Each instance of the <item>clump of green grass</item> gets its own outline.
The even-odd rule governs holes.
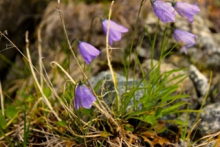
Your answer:
[[[197,111],[187,109],[179,110],[183,106],[188,104],[181,99],[189,97],[182,93],[177,93],[178,85],[188,76],[184,74],[174,77],[170,75],[185,69],[175,69],[164,73],[160,73],[160,67],[161,63],[166,56],[172,53],[173,48],[178,46],[168,47],[168,36],[172,36],[168,33],[169,26],[164,31],[161,46],[161,52],[158,64],[153,64],[154,53],[158,30],[158,23],[156,33],[152,39],[146,29],[146,33],[151,43],[151,70],[145,73],[138,58],[138,50],[134,51],[136,56],[134,65],[139,67],[142,72],[142,79],[129,90],[125,84],[126,90],[122,95],[118,95],[117,80],[114,69],[111,63],[111,48],[109,45],[109,25],[108,27],[106,41],[106,51],[108,67],[111,73],[115,93],[114,97],[115,101],[111,107],[107,105],[103,99],[103,94],[98,92],[96,88],[92,87],[86,74],[92,66],[82,65],[80,64],[77,57],[74,52],[66,31],[64,18],[59,8],[59,0],[57,10],[59,13],[68,47],[83,76],[83,79],[73,79],[69,74],[65,68],[55,61],[50,63],[55,72],[51,78],[44,67],[42,60],[41,33],[39,28],[38,34],[39,68],[35,67],[32,62],[29,47],[28,32],[26,32],[26,55],[23,54],[15,44],[2,33],[0,34],[4,37],[21,53],[26,62],[32,77],[22,84],[20,89],[17,91],[17,95],[20,99],[16,99],[13,104],[9,104],[5,105],[4,100],[5,96],[0,85],[1,102],[0,121],[0,144],[12,146],[31,146],[35,145],[46,146],[95,146],[99,147],[104,146],[133,146],[176,145],[180,139],[184,139],[189,147],[192,144],[190,135],[187,136],[187,123],[179,119],[163,119],[172,114],[180,115],[184,112],[188,113]],[[93,107],[89,109],[84,108],[74,109],[73,98],[76,97],[76,91],[79,81],[83,82],[90,88],[92,93],[97,99],[93,104]],[[128,82],[130,70],[133,70],[135,75],[135,68],[131,66],[131,54],[133,51],[134,38],[136,35],[139,13],[145,1],[143,0],[140,5],[135,27],[128,55],[125,55],[124,66],[124,72]],[[57,74],[61,75],[66,83],[60,87],[64,88],[57,90],[52,79],[56,79]],[[168,133],[176,137],[176,142],[172,143],[167,137],[159,134]],[[172,132],[165,124],[175,125],[179,128],[179,132]],[[135,97],[135,93],[140,90],[144,91],[143,95],[138,101]],[[112,8],[114,2],[113,0],[109,13],[108,19],[110,20]],[[133,81],[137,80],[133,77]],[[133,105],[129,105],[132,101]]]

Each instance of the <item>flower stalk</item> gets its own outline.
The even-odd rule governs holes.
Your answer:
[[[108,43],[109,45],[109,36],[110,24],[110,20],[112,12],[112,7],[114,3],[114,1],[112,1],[110,8],[108,19],[109,20],[107,24],[106,39],[106,52],[108,65],[112,76],[114,87],[116,95],[116,108],[117,108],[116,110],[118,113],[120,105],[119,94],[117,88],[117,79],[112,66],[111,63],[110,56],[109,47]]]
[[[60,17],[64,33],[65,33],[66,40],[68,44],[68,46],[74,58],[75,59],[78,66],[83,75],[87,81],[92,91],[95,96],[96,97],[97,97],[96,94],[89,81],[88,78],[82,68],[74,52],[73,53],[73,49],[69,40],[68,34],[67,33],[65,24],[63,16],[59,7],[59,2],[57,8],[57,9]],[[118,130],[119,127],[120,129],[119,125],[115,121],[111,115],[97,104],[98,103],[93,103],[93,107],[94,106],[103,114],[116,126],[117,130]],[[113,0],[112,4],[114,2]],[[109,60],[110,62],[110,59]]]

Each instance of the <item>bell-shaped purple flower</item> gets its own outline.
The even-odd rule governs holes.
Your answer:
[[[152,7],[153,5],[153,10],[157,17],[164,23],[170,22],[174,22],[175,20],[175,11],[171,4],[165,2],[160,0],[154,0],[156,1],[151,1]]]
[[[74,108],[77,109],[78,109],[82,107],[89,109],[91,108],[94,101],[96,101],[96,97],[94,96],[89,88],[84,85],[80,83],[76,88],[75,93],[74,104]]]
[[[108,24],[109,22],[109,43],[112,47],[113,41],[120,41],[122,36],[122,33],[124,33],[128,32],[128,29],[123,26],[118,24],[115,22],[114,21],[105,19],[105,20],[102,21],[102,27],[105,34],[107,34]]]
[[[93,59],[97,57],[99,54],[100,56],[100,51],[93,46],[85,42],[82,42],[80,41],[78,46],[81,54],[83,57],[86,63],[89,65]]]
[[[195,40],[196,36],[193,34],[189,33],[189,32],[178,29],[175,29],[174,33],[173,34],[175,40],[181,45],[183,50],[184,50],[185,53],[187,53],[187,48],[191,47],[196,43]]]
[[[186,18],[191,24],[193,21],[193,19],[194,15],[198,14],[200,11],[200,10],[197,4],[194,4],[194,5],[182,2],[177,2],[172,5],[174,5],[174,9],[178,12],[178,14],[184,18]]]

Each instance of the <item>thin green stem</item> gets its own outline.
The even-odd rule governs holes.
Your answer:
[[[163,56],[166,43],[166,39],[167,29],[167,27],[164,31],[162,39],[161,49],[160,58],[159,60],[161,61]]]
[[[90,42],[92,31],[93,25],[93,21],[94,23],[95,18],[99,18],[102,19],[98,16],[94,16],[96,17],[93,17],[90,25],[89,34],[87,40],[89,42]]]
[[[163,34],[161,47],[160,51],[161,49],[160,55],[158,67],[158,75],[160,72],[160,67],[163,57],[165,47],[166,43],[166,40],[167,28],[166,28]]]
[[[144,34],[141,38],[141,41],[139,47],[138,47],[136,51],[135,49],[135,58],[136,56],[135,61],[136,61],[135,64],[133,71],[134,75],[133,73],[133,86],[136,86],[134,85],[135,79],[136,69],[135,68],[137,64],[140,69],[143,77],[144,77],[144,71],[138,57],[139,49],[140,49],[143,42],[144,38],[145,35]],[[134,108],[136,111],[136,99],[134,94],[133,101],[135,108]],[[147,80],[144,80],[144,84],[146,81]]]
[[[158,24],[157,22],[156,30],[153,41],[151,45],[151,69],[153,67],[153,63],[154,55],[155,45],[157,37],[159,26],[159,18],[158,20]]]
[[[141,9],[143,5],[146,0],[142,0],[138,11],[137,19],[136,20],[134,34],[133,32],[132,39],[130,49],[128,63],[127,71],[126,76],[126,80],[125,91],[127,91],[128,78],[129,74],[130,66],[131,59],[131,55],[134,43],[134,40],[136,36],[137,32],[138,25],[140,12],[141,12]]]

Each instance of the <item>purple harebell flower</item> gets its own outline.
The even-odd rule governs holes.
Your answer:
[[[122,33],[124,33],[128,32],[128,29],[123,26],[118,24],[115,22],[111,20],[104,19],[102,22],[102,27],[105,34],[107,34],[108,24],[109,22],[109,43],[112,47],[113,42],[116,41],[120,41],[122,36]]]
[[[74,107],[76,109],[78,109],[82,107],[89,109],[92,107],[92,104],[95,100],[96,102],[96,97],[94,96],[89,88],[84,85],[80,83],[76,88],[75,92]]]
[[[86,63],[89,65],[93,59],[97,57],[99,54],[100,56],[100,51],[93,46],[85,42],[82,42],[80,41],[78,46],[81,54],[83,57]]]
[[[195,44],[195,40],[196,36],[193,34],[189,33],[189,32],[178,29],[175,29],[174,33],[173,34],[175,40],[181,45],[183,50],[184,50],[185,53],[187,53],[187,48],[191,47]]]

